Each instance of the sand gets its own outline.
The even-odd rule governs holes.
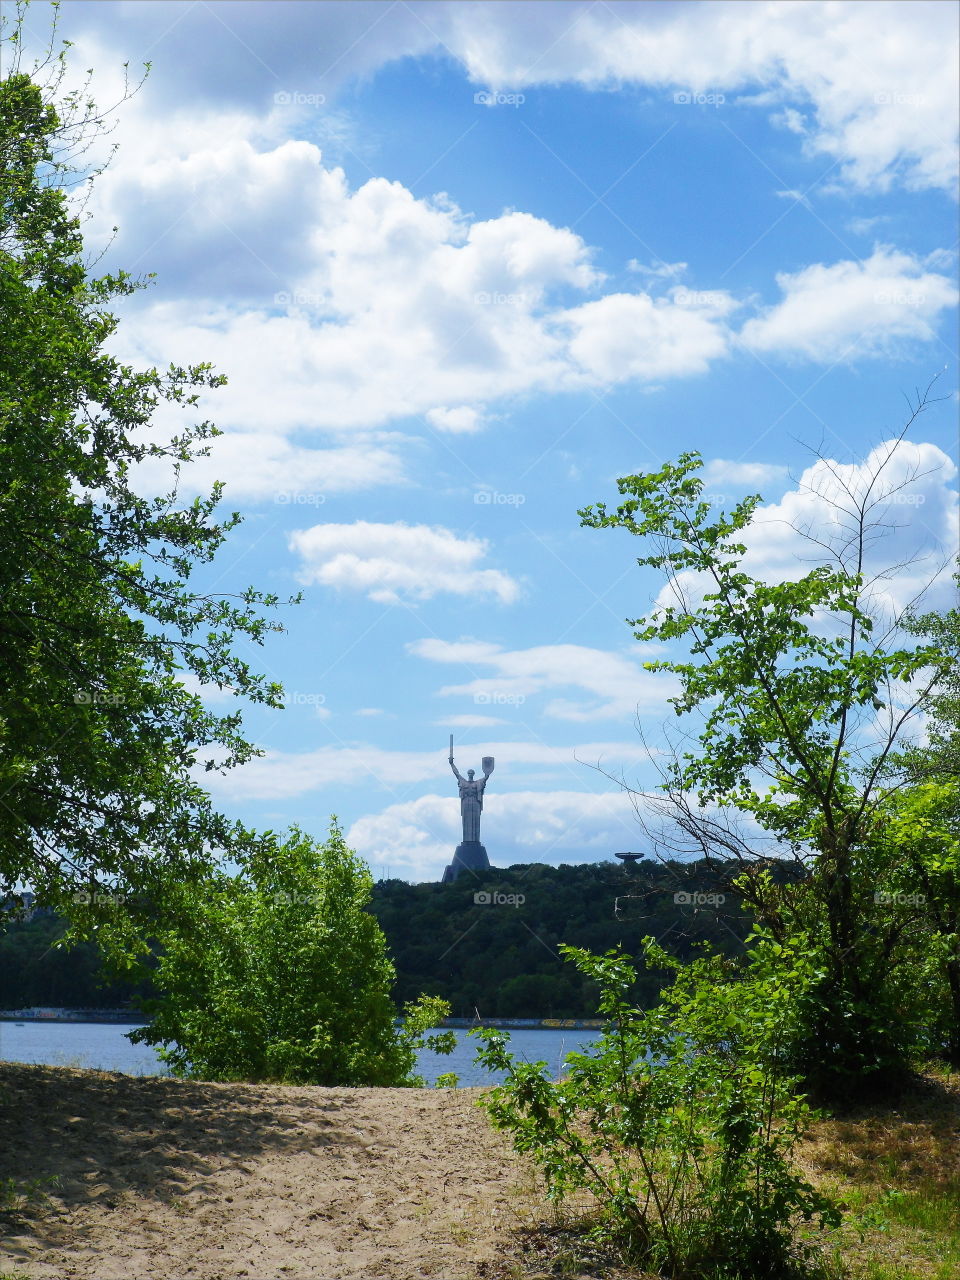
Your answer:
[[[509,1247],[515,1195],[523,1174],[507,1143],[474,1103],[482,1090],[356,1089],[212,1084],[2,1062],[0,1066],[0,1176],[25,1180],[59,1175],[59,1185],[47,1185],[48,1201],[16,1217],[1,1217],[0,1274],[61,1280],[265,1280],[470,1279],[496,1271]]]

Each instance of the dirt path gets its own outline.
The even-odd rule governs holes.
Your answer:
[[[503,1255],[513,1217],[510,1206],[520,1173],[508,1146],[473,1103],[481,1090],[345,1089],[207,1084],[0,1062],[0,1178],[34,1179],[60,1175],[47,1205],[3,1231],[0,1270],[44,1280],[270,1280],[467,1279]]]

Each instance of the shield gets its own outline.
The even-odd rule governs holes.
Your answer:
[[[482,769],[485,775],[488,775],[494,771],[494,757],[490,756],[486,756],[482,758]]]

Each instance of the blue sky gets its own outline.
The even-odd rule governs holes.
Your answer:
[[[323,831],[335,811],[376,874],[436,880],[458,837],[459,808],[445,753],[452,730],[461,770],[495,755],[482,832],[493,863],[590,861],[641,846],[630,799],[593,764],[648,788],[656,778],[636,728],[655,746],[671,719],[669,678],[648,673],[625,619],[645,612],[663,585],[637,563],[628,535],[581,530],[576,509],[615,496],[615,479],[697,448],[707,461],[707,491],[719,506],[760,491],[768,505],[750,545],[752,568],[771,577],[796,572],[804,549],[784,525],[823,518],[810,447],[854,469],[901,424],[907,394],[939,372],[942,401],[921,418],[897,464],[911,498],[898,508],[900,547],[943,556],[956,546],[956,9],[941,3],[338,3],[72,3],[62,13],[76,68],[94,67],[98,102],[115,99],[122,62],[154,64],[144,89],[118,112],[116,158],[96,187],[86,234],[111,266],[158,273],[155,284],[125,307],[116,350],[137,364],[212,360],[231,380],[203,405],[225,433],[189,483],[227,482],[225,506],[245,514],[208,583],[232,591],[250,583],[305,599],[253,661],[287,687],[284,712],[249,711],[245,723],[266,757],[213,782],[222,806],[252,823]],[[904,603],[918,580],[888,583],[890,604]],[[47,5],[28,12],[37,40],[49,27]]]

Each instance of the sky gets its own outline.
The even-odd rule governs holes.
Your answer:
[[[299,826],[322,837],[334,812],[376,876],[438,880],[461,834],[456,786],[446,759],[450,732],[461,772],[494,755],[481,832],[493,865],[583,863],[646,847],[624,781],[641,792],[657,784],[656,754],[673,730],[673,678],[642,667],[666,651],[636,641],[626,620],[648,612],[663,586],[628,533],[581,528],[578,509],[617,497],[616,480],[699,450],[709,502],[722,509],[755,492],[765,499],[748,539],[750,571],[775,581],[805,572],[810,551],[793,529],[828,520],[818,453],[856,483],[907,416],[907,399],[938,374],[937,396],[890,465],[898,482],[894,560],[926,557],[886,584],[892,604],[904,603],[957,543],[956,221],[957,9],[944,2],[476,2],[71,0],[60,11],[74,71],[94,67],[93,94],[102,106],[120,97],[124,63],[147,81],[114,115],[115,158],[94,187],[84,234],[101,267],[156,274],[151,286],[119,306],[115,352],[137,366],[212,362],[230,380],[199,407],[225,433],[183,479],[188,494],[225,481],[224,511],[244,515],[203,586],[226,592],[253,585],[303,602],[280,611],[287,631],[240,653],[286,688],[284,709],[248,708],[244,725],[265,754],[245,767],[204,777],[224,811],[260,827]],[[37,48],[50,32],[50,5],[34,2],[26,19]],[[146,493],[161,491],[168,477],[154,470],[137,478]],[[161,436],[183,423],[164,406],[155,423]],[[235,699],[213,689],[210,706],[226,712]],[[943,581],[927,597],[935,607],[950,599]]]

